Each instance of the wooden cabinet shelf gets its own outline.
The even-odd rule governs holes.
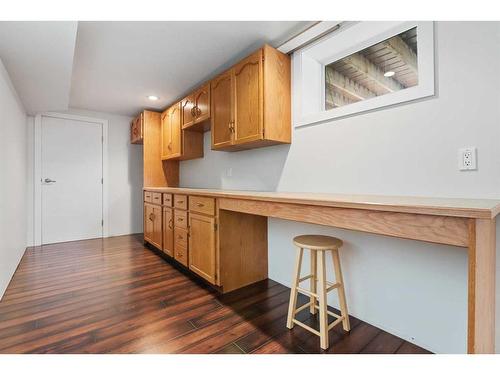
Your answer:
[[[266,45],[214,79],[211,84],[211,112],[212,150],[234,151],[291,142],[290,65],[290,57]]]

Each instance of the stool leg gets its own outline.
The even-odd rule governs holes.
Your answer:
[[[319,267],[318,271],[319,277],[319,284],[318,286],[319,290],[318,294],[319,298],[319,302],[320,338],[320,347],[323,349],[327,349],[329,345],[328,332],[328,325],[327,302],[327,294],[326,290],[327,286],[326,275],[325,251],[320,251],[319,258]]]
[[[340,283],[340,287],[337,288],[339,300],[341,315],[344,319],[342,323],[345,331],[350,331],[350,325],[348,312],[345,293],[343,278],[342,274],[338,249],[334,249],[332,252],[333,263],[335,272],[336,283]]]
[[[312,276],[310,280],[310,290],[311,292],[316,294],[317,290],[317,251],[313,250],[310,250],[311,254],[310,253],[311,269],[311,274]],[[316,306],[316,299],[313,295],[310,298],[311,307],[310,305],[310,313],[314,315],[314,313],[315,315],[317,310],[315,306]]]
[[[300,277],[301,271],[301,266],[303,254],[303,248],[298,248],[297,251],[296,260],[295,273],[291,288],[289,306],[287,321],[287,328],[292,329],[294,325],[293,320],[295,318],[295,314],[297,298],[297,288]]]

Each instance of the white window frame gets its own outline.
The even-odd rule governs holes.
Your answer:
[[[434,56],[434,23],[429,21],[417,22],[361,21],[363,22],[344,22],[338,30],[308,46],[293,53],[292,60],[293,68],[292,72],[294,119],[294,127],[300,127],[337,119],[368,111],[374,110],[435,95]],[[328,110],[325,109],[325,66],[403,32],[417,26],[418,85],[394,92]]]

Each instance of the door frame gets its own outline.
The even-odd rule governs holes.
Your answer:
[[[42,155],[42,117],[47,117],[100,124],[102,127],[102,174],[103,178],[102,189],[102,217],[103,221],[102,234],[102,238],[108,237],[109,233],[108,226],[108,141],[108,120],[94,118],[86,116],[53,112],[46,112],[35,115],[34,124],[34,150],[33,163],[34,167],[33,172],[34,195],[33,200],[34,205],[33,210],[34,246],[42,246],[42,188],[40,183],[41,179]]]

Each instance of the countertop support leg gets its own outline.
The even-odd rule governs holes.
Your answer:
[[[496,252],[496,230],[495,219],[470,219],[469,226],[468,273],[468,324],[467,347],[468,353],[479,354],[495,353],[495,284]]]

